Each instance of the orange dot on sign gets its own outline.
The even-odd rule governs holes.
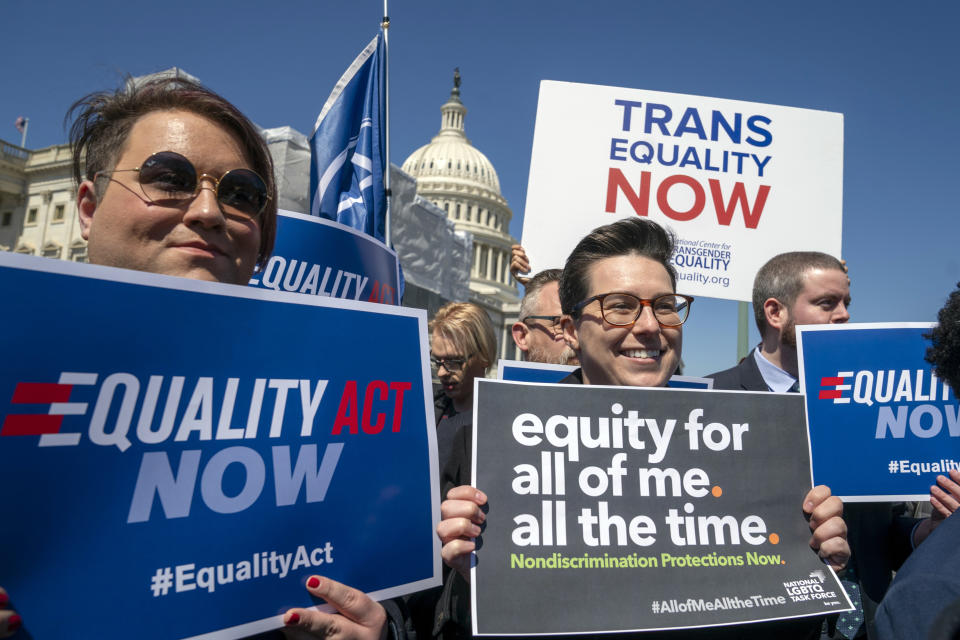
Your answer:
[[[778,544],[780,540],[779,535],[775,533],[771,533],[768,538],[769,542],[774,545]]]
[[[720,497],[722,494],[722,488],[718,486],[714,486],[711,492],[714,497]]]

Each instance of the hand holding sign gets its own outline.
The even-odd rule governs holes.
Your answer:
[[[843,505],[840,499],[832,495],[828,486],[818,485],[809,491],[804,499],[803,510],[808,517],[812,535],[809,546],[826,562],[834,569],[838,571],[844,568],[850,557],[850,549],[847,539],[847,527],[842,517]]]
[[[437,532],[442,544],[442,558],[446,564],[460,573],[463,578],[469,581],[470,555],[477,547],[473,539],[480,535],[486,517],[482,508],[486,503],[487,499],[484,493],[468,485],[463,485],[450,490],[441,506],[441,520],[437,526]]]
[[[383,606],[360,591],[338,582],[318,576],[311,576],[306,583],[307,589],[313,596],[322,598],[337,610],[337,614],[324,613],[313,608],[299,608],[291,609],[283,616],[289,632],[297,639],[322,638],[329,640],[385,640],[387,633],[387,617]]]

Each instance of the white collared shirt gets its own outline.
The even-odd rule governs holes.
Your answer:
[[[770,391],[783,393],[791,390],[797,382],[797,379],[787,372],[773,364],[762,355],[759,345],[754,351],[754,356],[760,372],[764,380]]]

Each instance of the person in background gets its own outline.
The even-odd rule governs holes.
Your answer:
[[[496,337],[488,313],[476,304],[464,302],[452,302],[440,308],[429,324],[432,366],[440,382],[442,395],[437,402],[438,456],[441,470],[449,457],[453,437],[458,427],[472,419],[474,379],[483,376],[496,359]]]
[[[734,367],[707,376],[714,379],[714,389],[783,392],[796,391],[798,387],[798,363],[796,326],[815,324],[843,324],[850,320],[850,281],[845,263],[821,252],[804,251],[779,254],[762,266],[755,277],[752,296],[755,319],[762,341],[750,354]],[[845,506],[844,513],[852,555],[845,580],[852,599],[860,602],[861,613],[841,616],[837,633],[849,638],[873,637],[873,620],[876,608],[896,571],[910,553],[943,519],[936,512],[932,518],[918,519],[905,516],[906,505],[886,503],[856,503]],[[943,477],[945,487],[960,492],[960,486]]]
[[[577,364],[576,354],[564,341],[560,321],[562,316],[559,295],[559,283],[562,273],[561,269],[548,269],[527,280],[521,302],[518,321],[512,325],[512,334],[514,342],[523,353],[525,361],[552,364]]]

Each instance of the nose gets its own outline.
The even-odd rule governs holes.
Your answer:
[[[188,224],[198,224],[205,227],[214,228],[225,224],[225,218],[217,199],[215,180],[209,176],[203,175],[200,179],[197,193],[188,208],[184,216],[184,222]]]
[[[640,314],[634,323],[631,330],[636,333],[659,333],[660,329],[660,325],[650,304],[642,304]]]

